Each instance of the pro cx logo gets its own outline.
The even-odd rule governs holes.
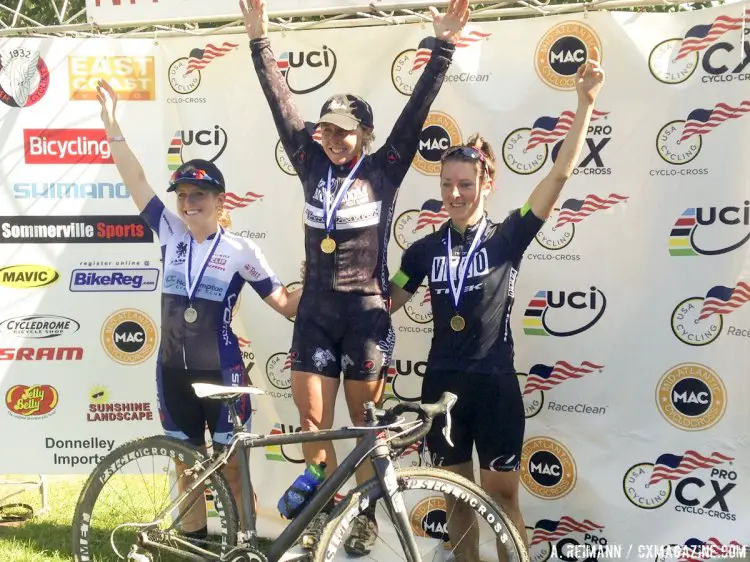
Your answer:
[[[728,253],[745,245],[750,239],[750,201],[744,201],[742,207],[733,206],[719,207],[693,207],[686,209],[676,221],[670,233],[668,246],[670,255],[679,257],[692,256],[713,256]]]
[[[576,291],[571,292],[543,290],[537,292],[530,302],[525,312],[523,321],[524,333],[531,336],[550,336],[565,337],[579,334],[589,329],[597,323],[606,310],[607,302],[605,294],[593,285],[588,292]]]
[[[436,231],[449,217],[448,211],[443,207],[442,202],[436,199],[429,199],[424,202],[419,210],[415,209],[410,209],[401,213],[394,222],[393,231],[393,236],[400,248],[404,251],[415,242],[420,239],[429,234]]]
[[[212,130],[178,130],[170,143],[167,159],[169,171],[175,171],[183,162],[196,158],[200,158],[214,162],[223,154],[227,146],[228,138],[225,130],[216,124]]]
[[[337,63],[337,57],[334,51],[327,46],[323,46],[321,50],[313,51],[282,52],[277,61],[277,65],[291,92],[300,95],[307,94],[317,90],[329,83],[336,71]]]

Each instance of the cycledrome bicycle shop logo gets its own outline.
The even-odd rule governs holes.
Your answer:
[[[738,119],[750,111],[750,100],[744,100],[737,106],[732,106],[722,102],[718,103],[711,109],[698,108],[689,112],[686,120],[677,120],[669,122],[659,130],[656,140],[656,148],[662,160],[674,166],[683,166],[691,162],[698,156],[703,144],[703,137],[730,119]],[[705,175],[709,173],[709,168],[664,168],[650,170],[649,174],[653,176],[698,175]]]
[[[743,560],[747,558],[749,547],[736,540],[731,540],[724,544],[717,537],[709,537],[704,540],[694,537],[686,539],[682,544],[656,545],[639,545],[639,558],[654,558],[655,562],[667,562],[671,560],[687,560],[697,562],[703,562],[723,558],[735,560]]]
[[[521,461],[521,483],[527,491],[536,497],[546,500],[552,500],[561,498],[568,494],[575,486],[577,479],[577,471],[575,462],[570,452],[561,442],[545,437],[533,437],[524,442]]]
[[[602,54],[602,46],[601,41],[593,29],[586,25],[575,21],[567,21],[557,25],[545,33],[538,45],[535,54],[534,63],[537,74],[544,83],[553,89],[570,91],[575,89],[575,75],[578,67],[594,55],[595,48]]]
[[[60,278],[60,274],[54,268],[47,266],[35,264],[19,264],[0,268],[0,286],[11,288],[22,289],[38,288],[48,286],[55,282]]]
[[[80,323],[74,319],[62,316],[52,315],[33,314],[35,315],[22,316],[5,319],[0,324],[0,335],[6,334],[25,339],[45,339],[74,334],[80,329]]]
[[[569,131],[575,117],[575,112],[565,110],[559,117],[543,116],[535,120],[531,127],[523,127],[513,130],[503,141],[502,150],[503,160],[509,170],[520,175],[531,175],[542,169],[550,156],[549,145],[552,145],[551,158],[554,164],[565,138]],[[586,150],[582,150],[582,160],[573,170],[574,175],[582,174],[589,176],[611,175],[612,170],[603,163],[602,152],[612,138],[612,126],[604,122],[608,121],[609,112],[594,110],[586,137]]]
[[[572,379],[579,379],[594,373],[601,373],[605,366],[585,360],[579,364],[575,364],[565,361],[558,361],[551,365],[539,364],[533,365],[527,373],[520,372],[516,373],[522,393],[525,415],[527,419],[535,416],[541,412],[545,404],[545,394],[554,388]],[[575,396],[576,400],[572,401],[568,400],[549,401],[546,410],[554,412],[574,413],[588,415],[606,415],[608,406],[594,405],[580,402],[580,386],[577,391],[572,390],[566,385],[568,396]]]
[[[523,320],[524,334],[531,336],[549,336],[566,337],[579,334],[593,327],[603,315],[606,309],[607,301],[605,294],[593,285],[588,293],[580,291],[562,291],[540,290],[531,299],[526,309]]]
[[[725,314],[729,315],[750,300],[750,283],[745,281],[738,281],[734,287],[717,285],[709,289],[704,297],[689,297],[678,304],[671,315],[671,325],[673,334],[683,343],[693,346],[705,346],[715,341],[722,333]],[[750,330],[734,326],[728,326],[726,334],[739,337],[750,337]]]
[[[59,400],[59,394],[55,387],[48,385],[16,385],[9,388],[5,395],[5,404],[11,416],[21,419],[43,419],[49,417],[55,413]]]
[[[113,313],[105,319],[101,332],[101,345],[109,357],[116,362],[125,365],[134,365],[142,363],[152,355],[157,346],[157,327],[153,320],[142,311],[134,309],[122,309]]]
[[[225,152],[228,142],[228,137],[225,130],[216,124],[212,130],[192,129],[177,130],[169,145],[167,156],[168,170],[175,171],[183,163],[192,159],[198,158],[214,162]]]
[[[427,235],[436,231],[446,221],[450,218],[448,212],[444,207],[441,201],[436,199],[428,199],[422,205],[420,209],[410,209],[402,212],[395,220],[393,226],[393,237],[401,249],[405,250],[415,242]]]
[[[102,129],[79,128],[69,129],[24,129],[24,160],[26,164],[114,164],[111,149],[106,137],[106,131]]]
[[[171,89],[182,96],[187,96],[197,90],[201,83],[203,70],[213,61],[226,55],[237,49],[240,45],[224,41],[220,46],[209,43],[203,48],[192,48],[187,57],[181,57],[173,61],[168,68],[168,78]],[[166,102],[176,104],[183,103],[206,103],[206,97],[169,97]]]
[[[51,244],[70,243],[153,243],[153,232],[139,215],[90,215],[81,217],[65,216],[28,216],[0,217],[0,243],[10,244],[31,243]]]
[[[707,256],[715,256],[731,252],[744,246],[750,239],[750,201],[745,200],[742,207],[733,206],[719,207],[692,207],[687,209],[679,216],[670,232],[668,244],[670,255],[676,257]]]
[[[605,199],[594,194],[588,194],[583,200],[572,198],[566,200],[560,208],[555,208],[551,216],[543,225],[535,237],[536,242],[543,248],[552,252],[556,252],[565,248],[573,241],[576,232],[575,225],[583,221],[592,214],[601,211],[605,211],[622,202],[627,202],[628,196],[612,193]],[[526,258],[532,260],[578,261],[582,258],[579,254],[565,253],[538,253],[528,252]]]
[[[750,81],[750,68],[750,28],[745,23],[750,17],[750,9],[745,9],[744,14],[738,10],[729,11],[731,15],[723,15],[716,17],[710,22],[693,26],[681,37],[668,39],[657,44],[652,50],[649,56],[649,69],[653,77],[660,82],[671,85],[686,82],[694,74],[700,63],[703,70],[701,80],[704,84],[729,83],[735,81]]]
[[[155,65],[153,56],[68,56],[68,63],[70,99],[76,101],[97,100],[97,85],[99,80],[106,80],[114,90],[120,100],[135,101],[154,101],[156,94]]]
[[[311,51],[290,51],[281,53],[277,60],[277,65],[291,92],[298,95],[308,94],[321,88],[329,83],[336,71],[337,65],[337,57],[335,52],[330,48],[324,45],[321,50]]]
[[[22,108],[32,106],[41,100],[48,91],[50,82],[50,72],[44,60],[38,51],[24,48],[15,48],[0,52],[0,101],[11,107]]]
[[[723,453],[714,451],[707,456],[695,450],[687,450],[682,454],[663,453],[659,455],[654,462],[640,462],[627,469],[623,478],[623,491],[627,499],[636,507],[649,510],[662,508],[670,502],[674,486],[674,511],[695,516],[700,516],[731,521],[737,521],[736,511],[730,505],[736,505],[741,502],[742,494],[733,491],[742,479],[734,469],[731,462],[735,459]]]
[[[109,390],[107,387],[97,385],[91,388],[88,392],[89,405],[86,409],[86,422],[117,422],[152,421],[154,417],[150,402],[111,402]]]
[[[71,273],[69,289],[72,292],[153,292],[158,286],[160,270],[155,268],[129,268],[105,269],[95,268],[93,269],[74,269]]]
[[[591,562],[595,562],[599,559],[623,559],[621,553],[622,545],[614,544],[610,545],[604,531],[605,527],[587,518],[581,521],[566,514],[557,519],[540,519],[533,527],[527,526],[526,530],[529,548],[529,559],[533,562],[545,562],[551,558],[572,561],[585,560]]]
[[[706,366],[695,363],[682,363],[669,369],[657,383],[655,396],[657,408],[666,421],[677,428],[686,431],[701,431],[711,428],[721,420],[725,412],[727,403],[727,393],[723,382],[716,372]]]
[[[297,356],[297,352],[293,350],[288,353],[281,352],[275,353],[269,357],[266,363],[265,370],[267,379],[274,389],[267,389],[265,393],[275,398],[292,398],[290,390],[291,386],[291,373],[293,361]]]
[[[491,73],[464,71],[462,67],[471,68],[476,68],[479,64],[481,57],[481,43],[486,42],[492,34],[484,32],[480,28],[470,30],[466,28],[456,43],[456,50],[454,54],[452,64],[443,80],[448,83],[485,83],[490,81]],[[432,54],[436,41],[435,37],[428,37],[421,40],[417,49],[407,49],[398,54],[393,61],[391,69],[391,77],[393,85],[400,94],[408,96],[412,94],[417,81],[421,75]]]
[[[287,462],[295,464],[303,464],[305,461],[302,452],[301,445],[297,444],[285,445],[268,445],[264,447],[266,460],[281,462]],[[302,430],[300,426],[290,424],[286,424],[275,422],[271,431],[267,434],[270,436],[284,434],[298,433]]]
[[[279,139],[276,143],[275,148],[275,159],[278,167],[286,174],[295,177],[297,173],[290,158]],[[313,141],[321,143],[322,138],[322,134],[319,127],[314,123],[305,120],[305,129],[311,137]],[[305,151],[301,150],[296,153],[297,160],[304,161],[307,156]]]
[[[421,173],[427,175],[439,175],[441,166],[441,156],[446,149],[453,145],[461,144],[462,136],[457,121],[447,113],[432,111],[428,115],[424,122],[419,141],[418,150],[412,162],[412,167]]]

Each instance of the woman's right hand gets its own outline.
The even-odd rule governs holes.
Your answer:
[[[268,19],[266,11],[266,4],[265,0],[240,0],[240,6],[247,34],[251,40],[266,37],[267,33]]]
[[[117,94],[108,83],[106,80],[99,80],[97,86],[97,99],[101,106],[101,118],[106,131],[110,132],[111,128],[116,124],[116,116]]]

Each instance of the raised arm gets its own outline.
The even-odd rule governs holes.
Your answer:
[[[147,180],[143,168],[127,143],[116,119],[117,94],[106,81],[100,80],[97,86],[97,99],[101,106],[101,116],[114,162],[123,182],[130,193],[139,211],[142,211],[155,194]]]
[[[544,220],[548,218],[559,196],[562,189],[572,173],[579,159],[596,99],[605,79],[605,75],[599,64],[601,58],[597,49],[593,57],[579,67],[576,74],[576,89],[578,96],[578,106],[575,117],[558,153],[556,160],[550,172],[534,189],[528,200],[528,205],[535,216]]]

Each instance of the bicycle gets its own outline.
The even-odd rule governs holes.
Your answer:
[[[78,562],[96,562],[109,559],[142,562],[181,560],[233,562],[273,562],[295,560],[329,561],[340,558],[337,553],[353,520],[375,500],[386,515],[378,520],[393,522],[395,533],[388,535],[402,550],[401,560],[420,562],[426,546],[437,555],[458,548],[464,538],[450,537],[446,532],[450,525],[449,503],[473,510],[476,523],[486,522],[487,527],[477,535],[490,539],[479,547],[485,560],[485,552],[503,548],[511,562],[528,562],[529,558],[518,531],[500,507],[474,483],[456,474],[436,468],[396,468],[393,462],[409,445],[422,439],[428,433],[435,415],[446,415],[446,434],[450,433],[450,410],[456,400],[455,394],[445,393],[437,404],[400,403],[386,410],[377,409],[372,402],[365,404],[366,426],[289,434],[257,435],[245,431],[235,407],[235,401],[243,394],[265,394],[262,390],[251,387],[222,387],[217,385],[193,384],[198,396],[222,401],[228,406],[233,422],[233,432],[230,445],[208,457],[194,446],[167,436],[157,435],[124,443],[103,459],[90,475],[80,495],[73,518],[72,541],[74,560]],[[353,439],[362,439],[332,473],[326,478],[310,501],[269,546],[265,553],[259,549],[254,504],[250,501],[242,501],[244,525],[240,523],[234,498],[220,468],[237,452],[243,498],[254,498],[248,455],[250,449],[272,445],[289,445],[313,441]],[[163,457],[169,461],[178,460],[189,467],[182,475],[192,482],[165,505],[157,507],[149,493],[156,514],[140,524],[130,520],[117,525],[104,521],[98,524],[93,514],[97,506],[109,500],[103,489],[129,460],[136,460],[141,477],[147,476],[140,469],[140,460],[151,458],[151,481],[164,479],[164,488],[169,480],[158,471],[154,459]],[[294,546],[307,526],[369,457],[377,476],[348,492],[331,513],[313,551],[294,551]],[[218,538],[202,540],[179,534],[179,522],[204,491],[209,489],[220,524]],[[130,511],[134,514],[147,503],[145,495],[139,500],[129,489],[125,494],[131,500]],[[369,557],[380,556],[393,561],[393,555],[378,544]],[[116,559],[94,554],[93,549],[105,545],[107,537],[110,545],[102,550],[114,554]],[[406,492],[417,492],[418,503],[405,499]],[[417,413],[417,420],[407,422],[401,414]],[[380,538],[386,542],[381,524]],[[124,529],[129,537],[119,536]],[[174,495],[174,483],[168,495]]]

